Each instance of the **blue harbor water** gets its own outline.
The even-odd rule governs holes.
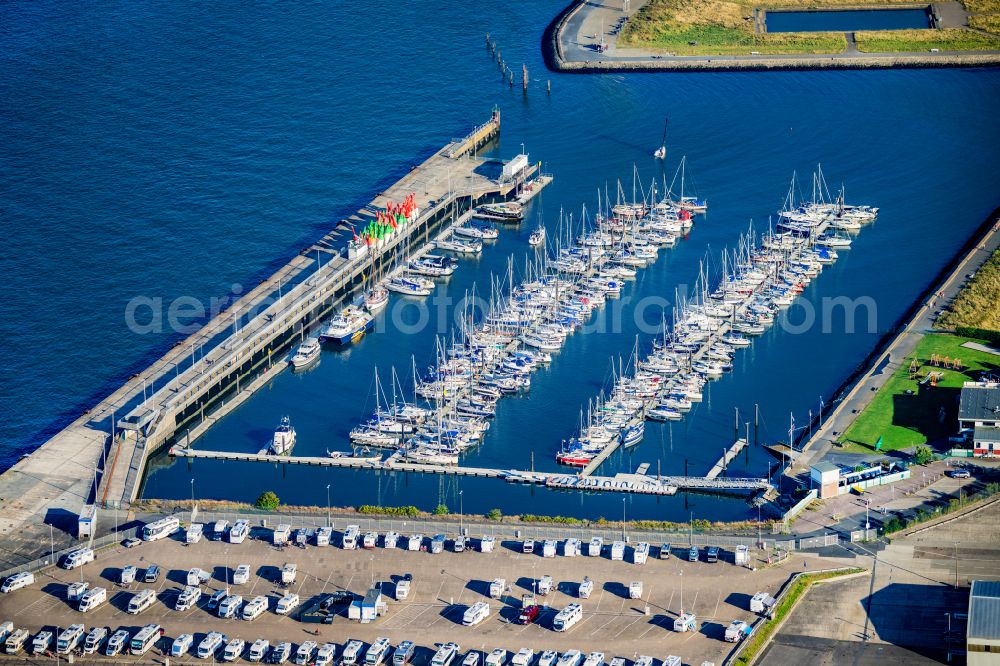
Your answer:
[[[924,29],[930,28],[928,12],[923,8],[903,9],[851,10],[815,11],[768,11],[766,16],[767,32],[797,32]]]
[[[504,399],[484,444],[464,457],[463,464],[555,470],[554,453],[578,425],[581,410],[611,379],[611,359],[648,349],[651,336],[635,324],[635,302],[653,295],[668,301],[695,282],[701,264],[715,274],[721,253],[752,223],[762,230],[784,198],[793,169],[809,196],[809,173],[820,161],[833,189],[845,183],[849,202],[878,205],[882,214],[803,295],[819,314],[823,297],[871,298],[877,307],[876,326],[846,334],[843,314],[818,319],[799,333],[775,327],[738,356],[735,372],[708,386],[705,400],[681,423],[648,426],[642,445],[614,455],[601,473],[629,470],[646,461],[666,474],[704,474],[733,439],[736,408],[744,421],[759,403],[762,441],[784,438],[791,412],[800,424],[839,386],[993,209],[1000,183],[994,163],[1000,148],[1000,72],[996,69],[558,76],[544,70],[539,49],[541,31],[563,2],[510,2],[479,13],[457,4],[379,2],[274,6],[8,2],[0,37],[0,199],[7,250],[0,261],[7,282],[0,331],[6,353],[0,417],[0,455],[6,467],[182,338],[171,330],[138,335],[125,324],[125,306],[138,295],[162,300],[164,310],[179,297],[220,298],[247,289],[436,149],[501,108],[503,129],[495,154],[509,159],[523,147],[557,179],[533,202],[522,228],[507,228],[479,259],[468,260],[434,296],[460,298],[474,285],[488,295],[490,274],[505,275],[510,256],[522,277],[529,233],[540,218],[555,236],[561,211],[595,210],[598,190],[615,192],[618,177],[631,196],[635,164],[643,186],[673,173],[681,154],[690,160],[686,187],[709,199],[709,214],[597,316],[622,315],[605,333],[575,333],[522,397]],[[456,505],[463,489],[464,509],[615,517],[623,510],[620,496],[549,492],[489,481],[241,463],[173,460],[155,459],[143,495],[166,498],[197,496],[249,500],[269,488],[290,504],[323,504],[329,483],[334,504]],[[327,350],[314,370],[281,374],[195,444],[202,448],[257,452],[285,413],[298,430],[298,456],[346,448],[346,433],[373,409],[372,386],[376,365],[386,383],[393,365],[408,388],[412,356],[421,370],[433,362],[437,327],[404,333],[392,320],[393,301],[375,333],[346,351]],[[730,519],[748,514],[744,501],[686,494],[670,498],[628,497],[629,517]],[[527,94],[503,82],[484,40],[489,31],[514,69],[526,63],[531,79]],[[756,447],[729,466],[732,474],[766,475],[771,459]],[[667,166],[653,160],[666,114],[670,117]],[[645,318],[658,322],[661,310],[649,308]],[[419,315],[407,307],[403,323]],[[795,323],[809,313],[796,307]]]

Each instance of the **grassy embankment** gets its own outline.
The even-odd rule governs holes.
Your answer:
[[[962,343],[983,341],[949,334],[928,334],[922,339],[912,354],[905,359],[890,379],[842,436],[839,443],[846,452],[871,453],[878,438],[883,437],[882,450],[887,451],[907,448],[930,441],[944,439],[955,433],[959,392],[963,382],[976,378],[981,370],[995,371],[1000,365],[1000,356],[963,347]],[[940,358],[961,359],[962,370],[956,370],[932,365],[931,360],[934,355]],[[943,372],[935,387],[925,380],[930,372]],[[918,367],[915,373],[909,372],[914,358]]]
[[[995,332],[1000,331],[1000,250],[993,254],[961,292],[945,313],[937,320],[937,326],[950,330],[969,328]]]
[[[799,576],[775,607],[773,619],[761,624],[750,638],[740,654],[733,663],[744,666],[753,662],[757,655],[767,643],[783,619],[791,613],[798,601],[809,589],[815,583],[837,577],[864,572],[862,568],[853,568],[844,570],[824,572],[815,574],[808,574]]]
[[[679,55],[747,55],[754,51],[763,54],[819,54],[842,53],[847,49],[844,32],[754,33],[753,8],[833,8],[846,5],[872,4],[881,6],[907,0],[885,0],[876,3],[853,0],[793,0],[758,3],[751,0],[650,0],[626,24],[617,42],[619,48],[639,48],[659,50]],[[971,11],[970,26],[996,34],[988,34],[960,28],[936,30],[871,31],[855,33],[859,50],[866,52],[926,52],[933,48],[945,51],[1000,49],[1000,0],[966,0],[966,7]]]

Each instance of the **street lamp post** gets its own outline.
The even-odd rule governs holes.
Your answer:
[[[192,477],[190,481],[191,493],[191,521],[194,522],[195,514],[194,515],[195,503],[195,479]]]
[[[623,510],[622,533],[622,538],[623,542],[626,541],[626,501],[627,497],[623,496],[622,500],[623,502]]]
[[[464,491],[460,490],[459,494],[460,502],[460,535],[464,537],[464,510],[463,495]]]
[[[331,486],[329,483],[326,487],[327,493],[327,526],[329,527],[331,526],[330,503],[330,490]]]
[[[959,564],[958,553],[957,549],[960,542],[955,542],[955,579],[954,588],[956,589],[958,588],[959,568]]]
[[[866,520],[865,527],[866,531],[870,529],[869,511],[870,503],[866,503]]]

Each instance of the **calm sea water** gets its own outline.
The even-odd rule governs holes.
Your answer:
[[[619,177],[630,193],[634,164],[646,185],[663,168],[650,157],[670,114],[668,179],[680,155],[689,155],[691,184],[710,201],[710,215],[630,287],[629,298],[656,295],[672,300],[676,287],[693,284],[701,263],[717,271],[719,255],[752,220],[761,227],[782,201],[793,169],[805,176],[820,161],[834,188],[845,182],[849,200],[881,206],[880,218],[806,293],[819,309],[823,296],[871,297],[877,306],[877,330],[845,334],[843,316],[795,335],[775,328],[739,357],[735,373],[711,385],[705,401],[680,424],[648,427],[644,444],[609,461],[606,472],[659,462],[663,473],[703,474],[733,437],[736,407],[746,415],[760,403],[762,439],[782,438],[792,412],[800,423],[839,385],[997,203],[1000,85],[998,70],[954,70],[732,74],[557,76],[544,70],[539,51],[540,32],[562,2],[504,2],[481,14],[456,4],[375,2],[337,5],[151,4],[32,2],[6,4],[0,31],[0,208],[8,249],[0,260],[6,283],[0,329],[5,351],[0,454],[6,466],[171,345],[179,336],[168,331],[137,336],[125,325],[124,308],[133,297],[210,299],[256,281],[453,136],[459,136],[500,106],[504,128],[497,154],[508,158],[524,147],[557,177],[530,210],[555,232],[561,206],[576,213]],[[288,503],[323,503],[328,483],[335,503],[452,504],[463,489],[464,510],[620,516],[621,498],[546,492],[487,482],[414,476],[380,477],[357,472],[159,460],[145,487],[147,497],[188,497],[193,477],[198,496],[249,499],[270,488]],[[256,451],[284,413],[299,431],[298,455],[343,447],[347,431],[370,411],[374,366],[408,375],[412,355],[422,368],[434,360],[433,331],[404,335],[390,325],[344,353],[327,352],[313,372],[282,375],[204,437],[199,447]],[[630,353],[638,334],[628,304],[620,331],[573,336],[550,368],[535,374],[529,396],[504,400],[486,443],[468,458],[469,464],[528,466],[552,470],[554,450],[577,426],[580,410],[609,380],[611,358]],[[468,261],[440,292],[459,297],[475,283],[488,291],[489,273],[504,273],[508,255],[523,265],[531,221]],[[683,495],[672,499],[629,498],[629,516],[730,518],[746,514],[743,502]],[[504,85],[484,43],[489,30],[514,68],[527,63],[532,80],[528,95]],[[767,455],[754,449],[732,466],[734,473],[766,474]]]
[[[912,9],[860,10],[787,12],[777,11],[767,11],[767,32],[834,31],[919,29],[929,28],[929,19],[926,9]]]

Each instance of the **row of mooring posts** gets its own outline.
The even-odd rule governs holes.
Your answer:
[[[506,61],[503,59],[497,43],[491,37],[490,33],[486,33],[486,44],[490,51],[495,56],[497,65],[501,73],[501,81],[506,81],[511,88],[513,87],[515,78],[515,73],[513,69],[507,65]],[[523,91],[527,94],[529,80],[528,69],[526,65],[522,63],[521,82]],[[547,80],[546,85],[547,93],[551,94],[551,80]]]

